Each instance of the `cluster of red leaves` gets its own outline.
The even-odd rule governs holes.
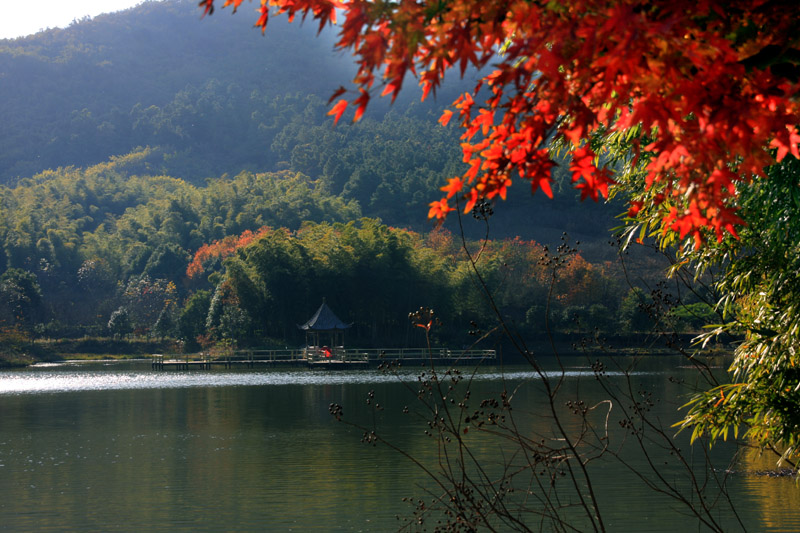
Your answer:
[[[355,98],[339,100],[330,111],[338,121],[349,105],[356,106],[355,120],[363,114],[378,75],[385,95],[396,97],[408,72],[417,77],[425,95],[436,90],[448,69],[493,66],[470,93],[464,93],[440,119],[445,126],[455,114],[464,130],[462,148],[468,170],[442,188],[447,196],[431,204],[430,218],[446,217],[454,197],[464,200],[468,212],[479,198],[505,197],[508,188],[517,176],[551,197],[553,159],[544,145],[554,137],[565,140],[570,148],[572,180],[584,199],[605,196],[614,180],[614,170],[603,165],[587,140],[596,132],[616,132],[640,126],[644,135],[633,138],[633,152],[654,154],[647,167],[646,187],[658,186],[665,208],[664,229],[693,235],[699,245],[706,230],[720,238],[741,222],[732,203],[738,181],[759,175],[774,159],[768,148],[776,149],[778,161],[789,153],[799,158],[797,128],[799,116],[796,60],[785,61],[788,52],[797,53],[800,4],[787,0],[562,0],[555,2],[523,0],[261,0],[262,17],[257,23],[263,30],[269,5],[279,13],[311,15],[322,25],[334,22],[337,9],[345,13],[337,47],[352,50],[358,61]],[[205,0],[200,3],[209,13],[214,0]],[[237,8],[242,0],[225,0]],[[347,91],[340,87],[331,101]]]
[[[212,259],[223,259],[232,255],[239,249],[244,247],[272,231],[271,227],[265,226],[253,232],[254,231],[247,230],[240,235],[231,235],[219,240],[215,241],[210,244],[203,244],[195,253],[191,262],[188,266],[186,271],[187,277],[192,278],[203,273],[207,262]]]

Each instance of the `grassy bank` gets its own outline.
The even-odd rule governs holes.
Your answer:
[[[173,341],[146,339],[125,339],[94,337],[88,337],[77,339],[42,339],[32,340],[17,332],[5,331],[0,340],[0,368],[22,367],[41,362],[51,362],[74,359],[119,359],[147,357],[154,353],[172,350]]]

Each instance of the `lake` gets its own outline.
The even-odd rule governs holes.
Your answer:
[[[0,530],[169,530],[381,531],[419,528],[411,522],[415,502],[437,492],[429,476],[390,446],[362,443],[363,431],[335,421],[328,411],[331,404],[341,404],[346,420],[376,429],[379,435],[432,469],[441,458],[435,439],[429,436],[417,396],[419,368],[388,375],[377,370],[337,371],[278,369],[154,371],[148,361],[69,363],[0,372]],[[745,453],[734,460],[735,447],[730,443],[712,448],[715,471],[704,465],[702,447],[690,447],[681,433],[681,450],[700,480],[723,477],[736,511],[716,500],[718,490],[707,493],[711,515],[724,530],[800,531],[798,486],[793,478],[757,475],[774,466],[772,459]],[[677,501],[647,488],[634,472],[648,472],[647,462],[619,421],[624,402],[616,402],[607,418],[612,429],[608,443],[630,468],[608,457],[590,464],[589,474],[608,531],[666,531],[707,529]],[[526,366],[480,368],[469,388],[476,408],[480,398],[497,397],[503,387],[513,392],[514,419],[523,434],[538,435],[553,431],[540,377]],[[649,417],[668,427],[676,421],[696,372],[676,359],[651,357],[637,363],[629,375],[635,392],[652,399]],[[586,359],[576,358],[567,361],[558,408],[570,434],[580,430],[582,417],[568,414],[566,400],[581,399],[589,406],[607,399]],[[489,470],[501,469],[509,447],[473,429],[465,438]],[[665,452],[653,451],[665,481],[680,489],[689,486],[687,471]],[[606,361],[606,383],[627,385],[629,379]],[[566,502],[562,516],[581,527],[581,513]],[[597,422],[608,413],[605,402],[587,417]],[[555,377],[558,367],[551,360],[548,370]],[[434,529],[434,514],[424,526]],[[466,380],[455,388],[462,395]],[[626,367],[634,360],[619,358]]]

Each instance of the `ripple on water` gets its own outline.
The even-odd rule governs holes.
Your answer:
[[[404,370],[397,375],[374,370],[338,371],[309,370],[305,369],[252,371],[198,371],[160,372],[142,368],[146,364],[140,364],[138,369],[122,364],[117,365],[107,362],[89,365],[72,362],[42,364],[23,370],[0,371],[0,395],[19,394],[138,389],[166,389],[173,388],[284,385],[329,385],[382,383],[395,382],[399,380],[413,381],[417,379],[418,370]],[[538,374],[531,370],[509,372],[481,371],[474,376],[474,380],[530,380],[539,378]],[[572,369],[564,373],[567,377],[591,375],[591,371]]]

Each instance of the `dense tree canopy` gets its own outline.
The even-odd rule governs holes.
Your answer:
[[[356,322],[352,337],[365,345],[373,343],[407,345],[422,340],[408,336],[407,312],[422,305],[438,307],[448,326],[440,334],[442,341],[463,337],[470,321],[491,322],[454,237],[443,229],[428,234],[393,228],[374,218],[362,219],[358,201],[329,193],[329,180],[287,171],[214,178],[202,188],[173,177],[147,174],[151,150],[146,149],[86,169],[60,168],[21,180],[14,188],[0,186],[0,336],[7,326],[42,338],[113,334],[184,339],[191,348],[198,337],[254,345],[300,343],[294,323],[307,319],[323,295],[338,303]],[[545,250],[541,244],[520,238],[489,241],[479,266],[518,329],[537,337],[543,333],[545,274],[529,270]],[[553,326],[560,331],[572,331],[574,314],[589,316],[589,307],[600,305],[606,315],[619,307],[621,272],[599,261],[575,256],[557,281],[565,294],[553,307]],[[618,323],[589,320],[612,332]]]
[[[444,229],[426,235],[387,226],[366,218],[344,224],[306,223],[297,231],[267,228],[228,237],[204,246],[197,251],[186,272],[194,280],[219,279],[209,315],[209,333],[213,338],[234,337],[244,341],[261,335],[302,342],[294,325],[305,320],[324,295],[354,327],[347,335],[358,346],[416,346],[424,340],[407,320],[409,309],[433,306],[444,323],[436,332],[435,340],[463,345],[475,340],[468,335],[470,329],[490,328],[494,318],[483,300],[481,290],[456,238]],[[540,243],[518,239],[484,242],[477,267],[517,331],[537,340],[545,335],[545,308],[553,273],[548,263],[541,261],[547,252]],[[622,271],[609,264],[592,264],[576,253],[566,259],[556,276],[557,301],[551,303],[551,330],[567,333],[577,330],[576,318],[586,327],[597,327],[605,333],[624,331],[628,333],[649,329],[629,323],[622,324],[614,318],[621,302]],[[237,317],[243,334],[237,334],[225,317]],[[471,242],[467,245],[477,251],[482,244]]]

